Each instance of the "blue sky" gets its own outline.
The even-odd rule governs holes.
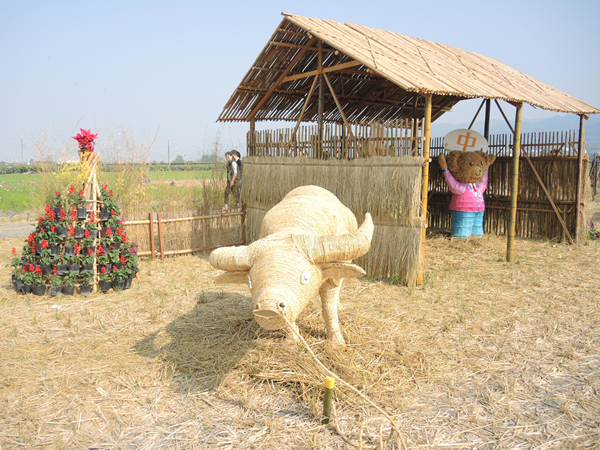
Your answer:
[[[598,87],[600,27],[600,4],[597,0],[565,1],[510,0],[502,1],[361,1],[327,2],[308,0],[302,2],[106,1],[98,2],[3,0],[0,7],[0,160],[20,159],[21,135],[25,140],[25,157],[35,157],[30,139],[48,128],[53,143],[59,148],[80,126],[105,135],[108,127],[126,126],[138,133],[158,134],[154,159],[165,159],[169,138],[172,158],[177,152],[192,160],[211,150],[217,137],[225,149],[244,146],[248,124],[219,124],[216,120],[226,102],[281,20],[282,11],[308,16],[362,24],[439,42],[492,57],[590,104],[600,108],[600,91]],[[458,105],[439,122],[469,123],[480,102],[473,100]],[[527,107],[524,118],[542,118],[557,115]],[[270,128],[272,124],[264,123],[256,127]]]

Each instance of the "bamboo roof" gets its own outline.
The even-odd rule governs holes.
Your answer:
[[[276,120],[297,121],[308,95],[312,91],[310,100],[302,117],[303,121],[316,121],[318,117],[318,83],[314,82],[319,65],[330,80],[335,96],[325,87],[324,94],[323,121],[342,122],[342,117],[336,105],[336,99],[350,122],[369,122],[373,120],[390,120],[408,117],[423,118],[424,104],[423,95],[432,95],[433,102],[432,120],[436,119],[461,100],[471,98],[499,99],[514,103],[526,103],[546,110],[578,114],[597,114],[600,110],[565,93],[491,58],[446,45],[366,26],[305,17],[284,13],[284,18],[225,106],[218,121]]]

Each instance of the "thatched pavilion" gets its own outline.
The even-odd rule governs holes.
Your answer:
[[[494,59],[445,45],[360,25],[310,18],[284,13],[284,18],[225,106],[220,116],[219,121],[249,121],[248,149],[250,157],[295,156],[300,154],[319,159],[358,159],[378,155],[395,157],[405,155],[420,156],[421,165],[420,227],[421,265],[423,260],[429,186],[430,138],[430,124],[463,99],[482,98],[486,116],[485,135],[489,137],[489,118],[492,99],[507,119],[497,100],[502,100],[515,108],[514,124],[508,123],[514,134],[512,146],[510,221],[507,227],[507,260],[513,260],[520,155],[526,158],[570,238],[569,233],[557,207],[521,143],[522,104],[526,103],[543,109],[580,115],[580,125],[577,149],[576,225],[575,240],[580,236],[584,145],[584,123],[586,115],[600,113],[598,109],[518,71]],[[268,137],[279,142],[258,146],[255,125],[256,120],[296,122],[294,129]],[[386,131],[369,135],[370,147],[365,145],[357,131],[359,124],[374,123],[395,124],[406,131],[398,133]],[[298,153],[301,122],[316,122],[314,132],[304,133],[313,151]],[[253,192],[245,191],[246,198],[258,195],[265,207],[278,199],[256,191],[257,187],[253,186]],[[386,209],[382,224],[387,226],[390,218],[399,221],[398,209]],[[411,165],[405,161],[387,160],[379,165]],[[398,138],[382,152],[381,142],[389,138]],[[326,140],[340,151],[325,152]],[[410,152],[401,152],[407,139]],[[422,267],[417,276],[417,283],[422,282]],[[328,124],[337,124],[334,132],[327,128]],[[414,216],[406,220],[414,227]],[[249,164],[261,165],[248,157]],[[277,148],[276,154],[264,149]],[[388,276],[395,271],[388,268]]]

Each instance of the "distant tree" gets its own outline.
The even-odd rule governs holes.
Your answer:
[[[182,155],[177,155],[177,156],[172,162],[177,164],[181,163],[185,163],[185,161]]]

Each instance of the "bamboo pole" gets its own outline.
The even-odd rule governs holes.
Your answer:
[[[155,259],[156,255],[155,253],[154,234],[154,229],[153,222],[154,224],[153,214],[151,211],[149,214],[149,234],[151,253],[152,259]]]
[[[162,225],[161,214],[159,211],[157,214],[157,222],[159,238],[159,248],[161,259],[165,260],[164,259],[164,244],[163,240]]]
[[[93,178],[92,178],[94,186],[92,188],[92,193],[93,209],[95,217],[97,218],[99,217],[97,197],[97,184],[96,167],[94,164],[93,171]],[[97,261],[97,252],[94,252],[94,260],[93,264],[94,270],[94,283],[92,287],[92,293],[97,293],[99,279]],[[98,231],[96,239],[94,239],[94,248],[97,248],[98,237],[99,231]]]
[[[484,136],[487,142],[488,140],[489,142],[490,131],[490,127],[491,105],[491,100],[487,98],[486,103],[485,115],[484,130]]]
[[[423,158],[424,164],[422,170],[422,195],[421,214],[422,224],[421,261],[417,281],[417,286],[422,286],[423,282],[424,269],[425,247],[427,223],[427,204],[428,200],[429,168],[430,139],[431,131],[432,95],[425,95],[425,106],[424,129],[425,140],[423,148]]]
[[[246,245],[246,204],[242,205],[241,226],[241,239],[243,243],[243,245]]]
[[[583,203],[583,176],[584,172],[583,165],[583,159],[585,148],[585,122],[586,116],[581,113],[579,124],[578,149],[577,183],[576,194],[576,218],[575,237],[576,245],[579,246],[580,242],[580,237],[582,225]]]
[[[508,235],[507,246],[507,261],[511,263],[514,259],[514,246],[516,222],[517,203],[518,191],[519,160],[520,154],[521,123],[522,121],[522,104],[517,104],[516,108],[515,127],[513,145],[513,155],[511,197]]]
[[[352,139],[356,142],[356,138],[355,138],[353,133],[352,132],[351,127],[344,113],[341,105],[337,96],[334,91],[331,83],[327,74],[323,74],[323,78],[324,77],[333,98],[339,111],[343,121],[345,125],[348,129],[348,131]]]

